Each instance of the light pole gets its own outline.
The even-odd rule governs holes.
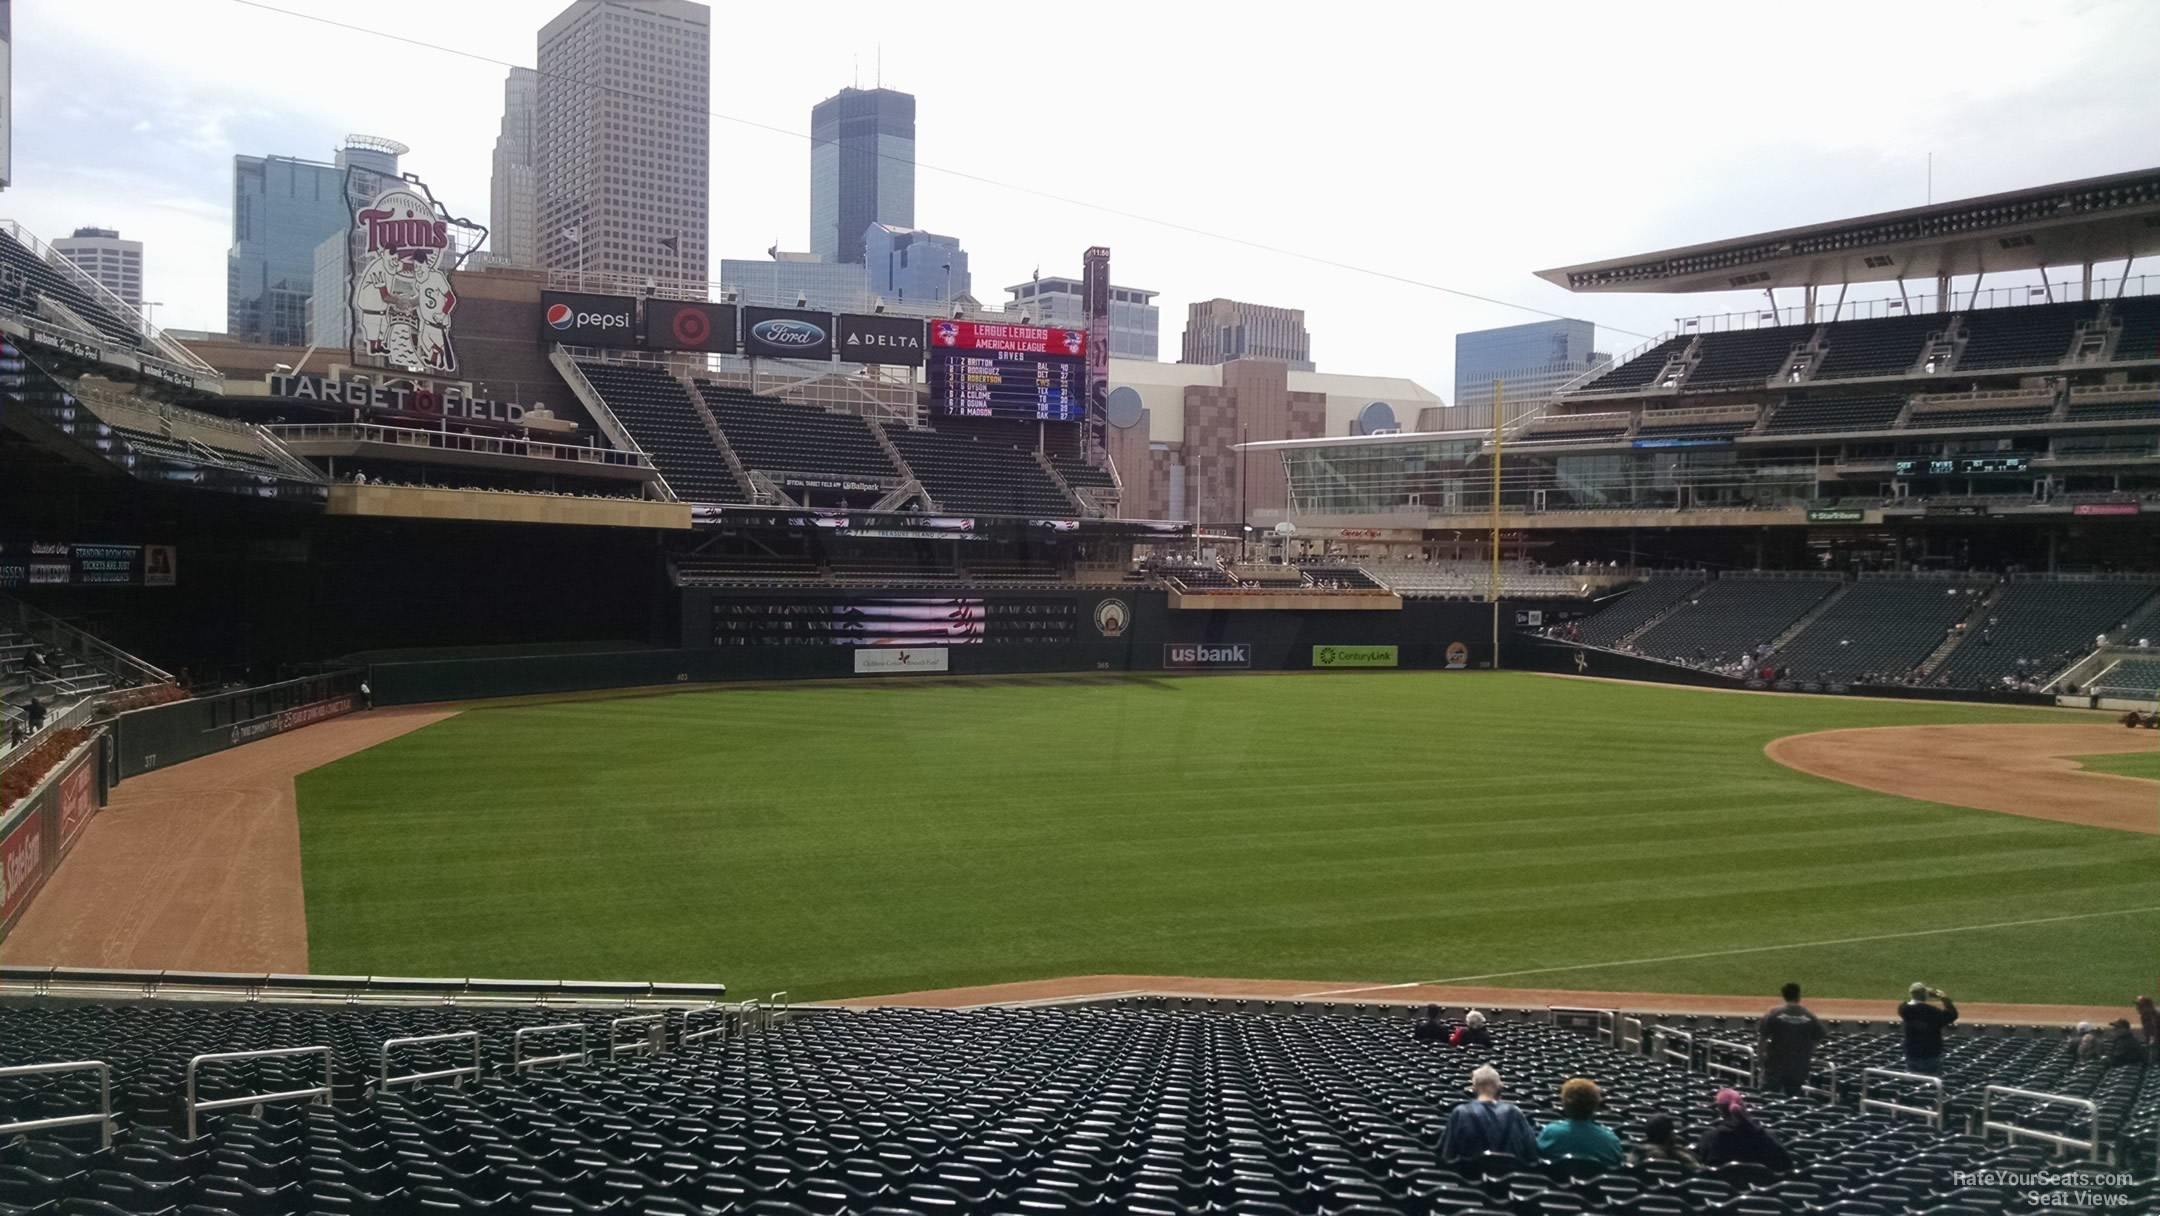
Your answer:
[[[142,301],[139,307],[146,333],[155,329],[152,310],[162,305],[162,301]]]

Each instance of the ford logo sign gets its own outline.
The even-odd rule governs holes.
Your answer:
[[[781,318],[761,321],[752,326],[750,332],[755,339],[772,346],[804,348],[818,346],[826,340],[825,330],[815,324],[801,320]]]

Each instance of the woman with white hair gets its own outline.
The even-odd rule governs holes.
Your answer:
[[[1449,1162],[1476,1158],[1487,1152],[1510,1154],[1526,1161],[1536,1158],[1535,1135],[1527,1118],[1519,1108],[1498,1098],[1503,1086],[1500,1074],[1491,1065],[1482,1065],[1472,1072],[1469,1085],[1474,1098],[1457,1106],[1448,1117],[1440,1157]]]
[[[1452,1045],[1460,1047],[1483,1047],[1492,1045],[1493,1039],[1486,1027],[1486,1017],[1478,1010],[1469,1010],[1465,1015],[1462,1025],[1456,1029],[1450,1040]]]

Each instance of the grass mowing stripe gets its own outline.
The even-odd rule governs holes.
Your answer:
[[[313,965],[334,972],[706,979],[815,998],[1101,971],[1336,980],[1491,971],[1998,919],[2008,907],[2160,904],[2160,841],[1879,795],[1789,771],[1761,754],[1771,738],[1833,727],[1995,721],[2064,722],[2063,714],[1862,700],[1756,697],[1512,675],[1380,673],[946,684],[820,684],[475,710],[300,777],[303,853]],[[2118,1000],[2151,977],[2134,946],[2145,926],[2058,925],[2047,950],[2022,941],[1980,953],[1892,941],[1628,968],[1626,986],[1752,992],[1766,973],[1797,966],[1813,994],[1868,996],[1921,960],[1963,995],[2011,1000]]]

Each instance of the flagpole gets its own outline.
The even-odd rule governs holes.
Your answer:
[[[1501,464],[1503,401],[1503,383],[1496,378],[1493,383],[1493,399],[1491,549],[1490,597],[1491,601],[1492,670],[1500,670],[1501,528]]]

